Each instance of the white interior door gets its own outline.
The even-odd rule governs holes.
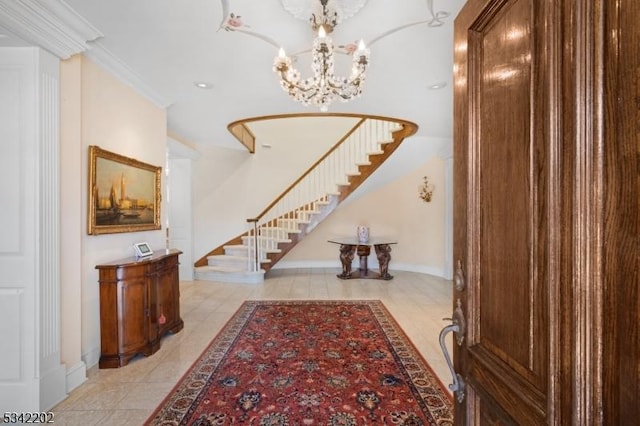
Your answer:
[[[169,139],[169,145],[167,198],[168,216],[168,237],[169,247],[181,250],[179,275],[181,280],[193,280],[194,270],[192,228],[193,230],[192,207],[192,160],[198,157],[196,152],[173,140]]]
[[[66,396],[65,368],[60,359],[61,338],[60,334],[59,205],[59,60],[38,48],[1,48],[0,53],[0,196],[3,206],[0,210],[0,383],[0,412],[35,412],[47,410]]]

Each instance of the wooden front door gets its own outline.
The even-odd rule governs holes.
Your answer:
[[[454,241],[455,285],[453,305],[459,332],[454,340],[454,365],[464,384],[456,394],[456,424],[622,424],[637,418],[640,375],[638,321],[638,229],[640,81],[638,22],[640,18],[638,0],[468,0],[455,21]]]

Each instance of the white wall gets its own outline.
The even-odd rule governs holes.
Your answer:
[[[166,159],[166,111],[140,95],[130,87],[124,84],[83,56],[79,63],[80,70],[72,67],[80,79],[80,96],[72,93],[73,102],[80,102],[80,116],[67,115],[63,120],[63,127],[69,126],[71,132],[77,133],[78,121],[80,125],[81,152],[77,156],[77,138],[61,141],[69,167],[73,167],[79,174],[74,177],[82,185],[64,189],[74,193],[72,205],[62,207],[62,217],[69,213],[73,216],[79,200],[81,212],[79,223],[70,224],[81,236],[81,251],[66,258],[62,268],[80,268],[81,291],[81,319],[79,324],[67,324],[63,333],[71,335],[81,328],[82,358],[88,367],[95,365],[99,359],[100,349],[99,297],[98,276],[95,265],[133,255],[132,244],[147,240],[155,251],[166,247],[164,230],[98,235],[87,235],[88,177],[88,146],[92,145],[157,166],[164,166]],[[163,198],[161,205],[161,224],[166,223],[166,205],[164,201],[164,182],[162,182]],[[62,297],[78,297],[70,291]]]

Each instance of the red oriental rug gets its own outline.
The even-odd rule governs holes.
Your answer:
[[[258,425],[451,425],[453,418],[452,399],[437,377],[384,306],[380,301],[246,301],[147,421],[146,425],[226,425],[235,424]]]

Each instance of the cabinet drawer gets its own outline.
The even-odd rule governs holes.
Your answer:
[[[116,277],[115,277],[117,281],[126,281],[131,280],[142,279],[146,276],[148,267],[144,264],[134,266],[126,267],[117,267],[115,273]]]
[[[175,256],[171,257],[169,257],[161,260],[157,263],[158,267],[165,268],[170,268],[176,266],[178,263],[178,258]]]

